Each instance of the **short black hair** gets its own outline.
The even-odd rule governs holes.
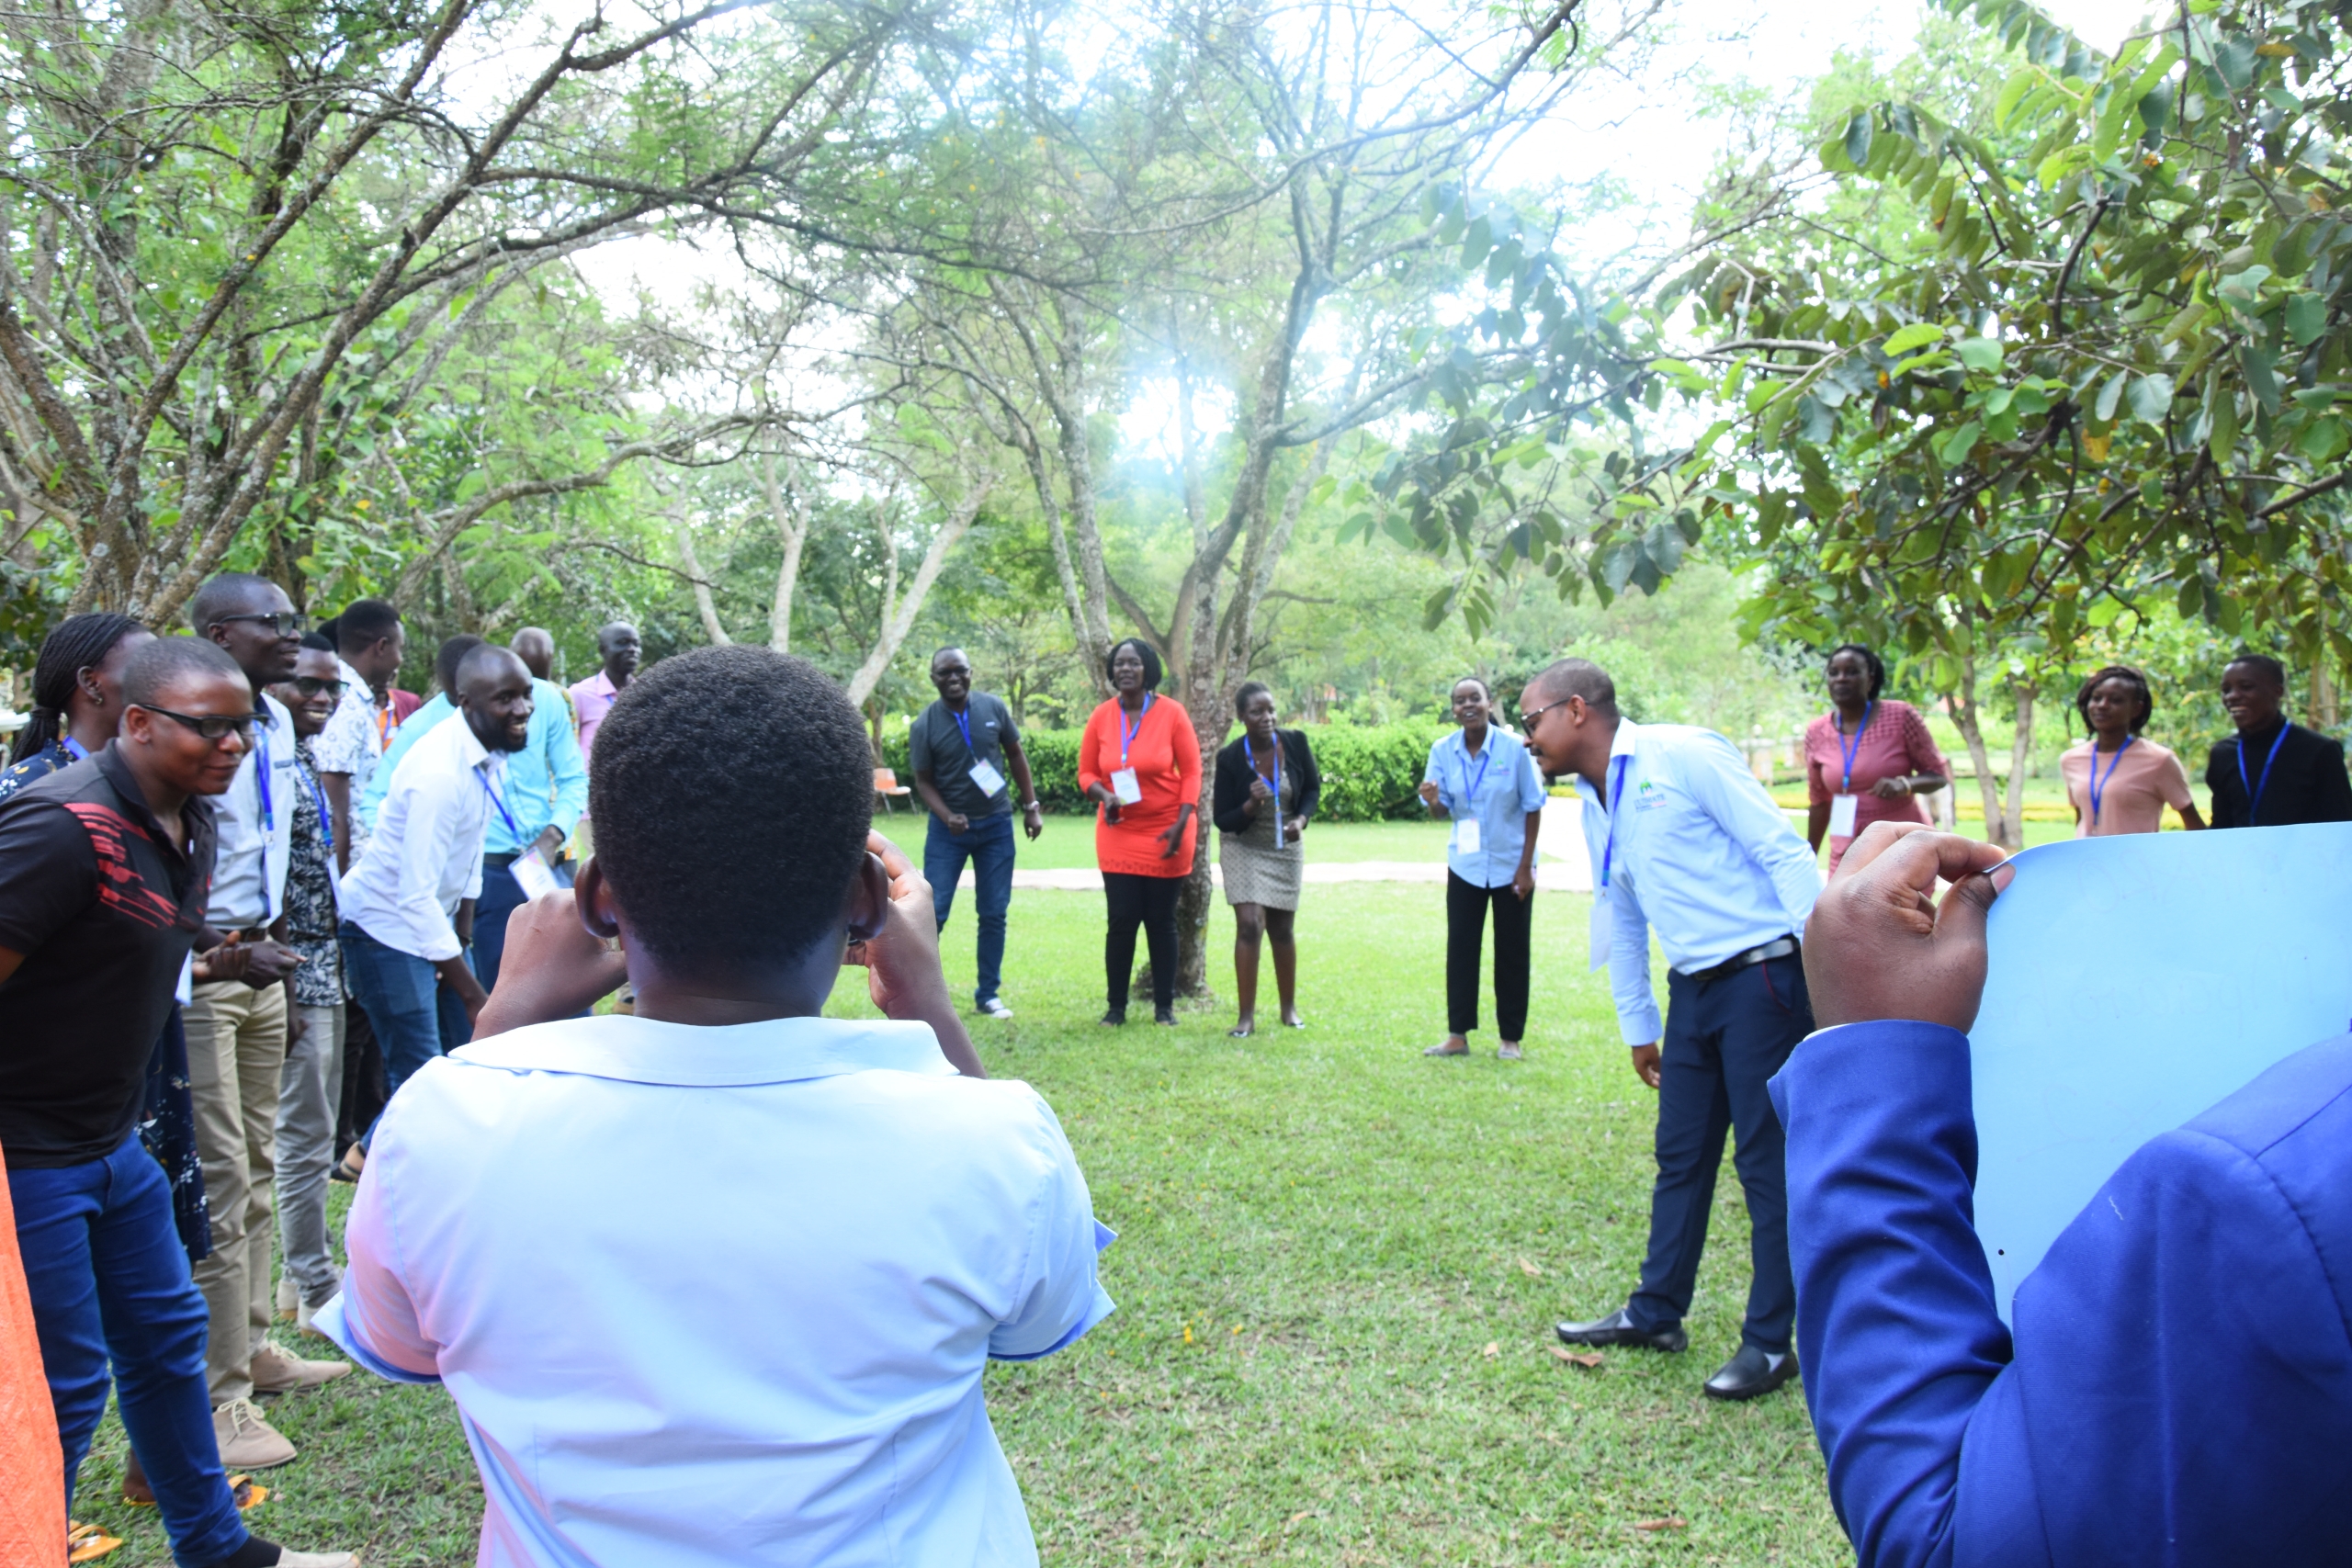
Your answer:
[[[242,682],[247,679],[242,667],[225,650],[207,637],[174,636],[159,637],[140,647],[127,662],[122,682],[127,704],[153,707],[176,681],[187,675],[232,676]]]
[[[447,696],[454,707],[459,666],[474,649],[482,645],[485,639],[471,633],[460,633],[445,639],[436,651],[434,667],[435,678],[443,694]]]
[[[323,631],[315,629],[303,636],[300,645],[301,649],[314,651],[337,652],[337,644],[332,637]]]
[[[1272,689],[1263,682],[1251,681],[1244,682],[1237,691],[1234,699],[1234,709],[1237,718],[1243,716],[1248,705],[1253,697],[1261,694],[1272,697]]]
[[[1881,694],[1885,680],[1885,668],[1879,655],[1868,646],[1849,642],[1832,649],[1825,659],[1825,666],[1843,653],[1856,654],[1862,661],[1868,673],[1869,682],[1865,698],[1873,701]]]
[[[402,624],[400,611],[389,602],[373,598],[362,598],[350,603],[335,619],[338,652],[360,652],[393,633]]]
[[[1560,702],[1572,695],[1581,697],[1589,707],[1613,717],[1618,714],[1613,681],[1597,664],[1580,658],[1565,658],[1551,664],[1528,685],[1552,702]],[[1527,700],[1523,690],[1521,701]]]
[[[861,865],[873,810],[873,760],[861,717],[836,682],[806,660],[750,645],[704,647],[665,660],[628,682],[602,721],[591,759],[590,800],[597,863],[628,917],[630,938],[673,972],[713,976],[793,962],[842,932],[845,900]]]
[[[935,667],[940,658],[950,653],[964,654],[968,661],[968,652],[960,645],[944,645],[936,649],[931,657],[931,664]]]
[[[1494,699],[1493,688],[1484,678],[1472,674],[1465,674],[1451,682],[1447,688],[1447,696],[1450,706],[1452,693],[1461,684],[1471,683],[1479,687],[1483,696],[1491,704]]]
[[[2269,655],[2247,649],[2242,649],[2228,661],[2226,668],[2238,665],[2252,665],[2264,671],[2274,683],[2283,692],[2287,686],[2286,670],[2281,661]]]
[[[1104,655],[1104,669],[1106,672],[1121,649],[1132,647],[1138,652],[1143,667],[1143,686],[1148,691],[1157,690],[1164,678],[1164,666],[1158,653],[1149,644],[1139,638],[1128,637],[1114,643]]]
[[[254,573],[231,571],[216,574],[199,586],[188,604],[188,618],[191,628],[200,637],[227,616],[241,613],[236,607],[255,591],[277,589],[279,585]]]
[[[2135,668],[2111,664],[2094,672],[2082,682],[2074,703],[2088,731],[2090,728],[2088,706],[2096,689],[2108,680],[2119,680],[2136,690],[2140,700],[2140,710],[2129,726],[2134,735],[2141,732],[2153,712],[2153,693],[2145,675]]]

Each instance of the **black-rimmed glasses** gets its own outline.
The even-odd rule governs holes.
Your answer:
[[[218,616],[212,624],[216,625],[235,622],[250,622],[263,626],[277,637],[299,637],[310,630],[311,619],[306,614],[297,612],[281,612],[266,614],[242,614]]]
[[[190,716],[148,704],[130,704],[136,706],[169,718],[198,734],[206,740],[216,743],[233,731],[241,740],[250,743],[256,722],[274,723],[266,714]]]
[[[1532,713],[1521,712],[1518,716],[1521,735],[1531,733],[1535,724],[1544,715],[1573,699],[1574,694],[1535,709]]]

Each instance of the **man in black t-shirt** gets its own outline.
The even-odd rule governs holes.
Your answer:
[[[2211,826],[2217,828],[2275,826],[2352,820],[2352,775],[2347,775],[2343,743],[2288,722],[2282,711],[2287,693],[2283,665],[2267,655],[2243,652],[2224,669],[2221,696],[2238,733],[2212,746],[2206,778],[2211,798]]]
[[[167,1179],[135,1136],[149,1060],[209,900],[217,837],[209,797],[229,789],[251,740],[255,697],[235,661],[210,643],[175,637],[141,646],[124,671],[125,712],[116,741],[0,804],[0,1128],[19,1247],[61,1443],[66,1496],[107,1400],[110,1362],[123,1422],[151,1484],[178,1562],[241,1568],[353,1563],[352,1557],[289,1552],[246,1531],[222,1471],[206,1374],[207,1314],[175,1228]]]
[[[945,647],[933,655],[930,675],[940,697],[916,718],[910,732],[910,759],[917,790],[931,813],[924,852],[924,874],[933,888],[939,927],[944,929],[966,861],[974,865],[978,921],[976,1002],[978,1011],[997,1019],[1012,1017],[999,993],[1015,852],[1007,774],[1019,785],[1026,835],[1033,841],[1042,833],[1042,814],[1016,726],[1006,705],[992,695],[971,691],[972,669],[963,649]]]

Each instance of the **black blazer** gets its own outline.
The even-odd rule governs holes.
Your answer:
[[[2290,724],[2261,795],[2258,826],[2352,820],[2352,779],[2347,778],[2343,743]],[[2255,826],[2239,767],[2242,739],[2234,736],[2215,744],[2210,753],[2207,778],[2212,807],[2211,824],[2217,829]],[[2245,763],[2247,779],[2259,784],[2274,732],[2247,749]]]
[[[1250,780],[1254,771],[1245,752],[1243,739],[1238,738],[1217,752],[1213,819],[1217,829],[1226,833],[1241,833],[1252,824],[1246,808],[1250,796]],[[1311,820],[1319,800],[1319,772],[1303,730],[1277,729],[1284,770],[1294,773],[1297,781],[1294,816]]]

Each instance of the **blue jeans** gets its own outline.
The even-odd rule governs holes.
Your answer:
[[[956,835],[934,815],[930,819],[923,857],[923,873],[933,890],[938,924],[943,931],[951,912],[958,881],[967,859],[974,866],[978,924],[977,1002],[984,1003],[998,997],[1015,857],[1013,818],[1009,813],[972,819],[965,833]]]
[[[154,1494],[177,1562],[188,1568],[220,1562],[247,1540],[219,1459],[207,1385],[207,1312],[175,1224],[170,1183],[134,1134],[104,1159],[60,1168],[10,1170],[8,1179],[20,1250],[42,1359],[58,1425],[69,1510],[77,1471],[106,1407],[111,1366],[122,1421]]]
[[[341,924],[339,934],[348,985],[368,1016],[385,1062],[388,1100],[406,1079],[435,1057],[469,1042],[472,1025],[457,993],[441,985],[432,962],[383,944],[348,919]],[[373,1124],[359,1141],[364,1151],[372,1140]]]
[[[527,901],[510,867],[514,856],[484,857],[481,891],[476,904],[471,965],[486,990],[494,990],[502,963],[506,926],[511,914]],[[557,881],[566,887],[572,886],[573,874],[570,862],[552,868]]]

